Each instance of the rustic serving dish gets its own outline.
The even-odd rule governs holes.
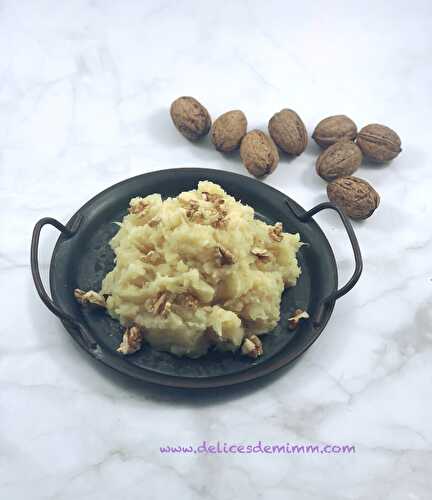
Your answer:
[[[37,291],[45,305],[60,318],[72,338],[92,357],[116,370],[140,380],[168,386],[190,388],[205,388],[232,385],[261,377],[291,362],[302,354],[319,336],[327,324],[337,299],[348,292],[359,279],[362,269],[361,254],[352,226],[344,214],[332,203],[322,203],[307,212],[290,198],[262,182],[240,175],[211,169],[191,168],[179,168],[140,175],[121,182],[98,194],[77,211],[65,226],[53,218],[43,218],[35,225],[31,247],[31,268]],[[219,184],[231,195],[254,208],[257,217],[269,224],[281,221],[286,232],[299,233],[304,244],[298,255],[302,273],[296,286],[285,291],[282,297],[280,322],[272,334],[263,336],[264,355],[255,360],[237,354],[212,352],[199,359],[178,358],[168,353],[157,351],[146,345],[134,355],[126,356],[115,352],[122,338],[122,327],[105,312],[82,307],[74,300],[74,288],[99,290],[103,278],[114,266],[113,253],[108,243],[118,229],[113,221],[120,221],[127,212],[128,202],[132,197],[160,193],[163,197],[176,196],[182,191],[195,189],[200,180],[209,180]],[[338,290],[338,272],[332,248],[313,216],[325,208],[337,211],[348,234],[354,252],[355,271],[348,283]],[[53,251],[50,268],[51,299],[43,287],[38,266],[38,248],[41,229],[48,224],[56,227],[61,233]],[[296,308],[308,310],[311,320],[303,321],[295,331],[288,330],[288,319]]]

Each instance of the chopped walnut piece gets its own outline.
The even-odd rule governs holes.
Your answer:
[[[308,313],[307,312],[300,309],[296,309],[294,312],[292,317],[288,318],[288,328],[291,330],[295,330],[298,326],[301,319],[307,319],[310,317]]]
[[[187,293],[179,295],[176,298],[176,303],[179,305],[184,306],[191,309],[195,309],[198,307],[199,303],[199,299],[194,296],[194,295]]]
[[[257,257],[258,259],[259,260],[265,262],[269,261],[271,258],[271,254],[265,249],[263,249],[256,247],[251,249],[251,254]]]
[[[242,345],[241,350],[242,354],[253,358],[257,358],[263,354],[263,349],[261,341],[256,335],[252,335],[245,339]]]
[[[205,219],[204,214],[200,211],[199,210],[192,213],[188,216],[192,221],[200,224],[204,223]]]
[[[219,216],[211,225],[216,229],[222,229],[226,228],[228,221],[223,216]]]
[[[273,226],[274,227],[269,228],[268,232],[271,239],[275,241],[280,242],[283,240],[283,233],[282,235],[283,228],[282,223],[278,222]]]
[[[161,218],[159,217],[155,217],[149,221],[148,224],[151,228],[155,227],[161,222]]]
[[[198,201],[194,200],[189,200],[186,207],[186,217],[197,222],[203,220],[203,215],[199,210],[199,205]]]
[[[221,196],[221,195],[215,193],[203,192],[202,194],[202,198],[206,201],[208,201],[214,203],[218,205],[221,205],[225,203],[225,201]]]
[[[223,209],[219,207],[216,208],[216,209],[219,217],[224,218],[228,215],[228,211],[225,209]]]
[[[154,264],[158,262],[160,258],[161,257],[159,253],[153,250],[150,250],[149,252],[141,256],[140,259],[143,262],[149,263],[153,263]]]
[[[97,306],[102,308],[106,308],[106,302],[104,297],[100,294],[92,290],[86,292],[78,288],[74,290],[74,297],[80,304],[84,305],[88,304]]]
[[[187,215],[189,211],[190,212],[192,213],[197,211],[199,208],[199,202],[195,200],[189,200],[187,203]]]
[[[171,308],[172,303],[170,299],[170,294],[166,292],[161,292],[155,300],[151,306],[151,310],[155,315],[159,315],[163,316],[167,315]]]
[[[126,329],[123,335],[123,339],[120,345],[117,349],[117,351],[125,355],[132,354],[136,352],[141,348],[143,339],[143,332],[140,328],[136,326],[131,327]]]
[[[217,229],[224,229],[227,227],[228,221],[227,216],[229,211],[220,204],[218,204],[215,206],[217,214],[217,219],[212,224],[213,227]],[[221,201],[224,202],[223,198]]]
[[[226,265],[230,265],[234,264],[235,260],[234,255],[228,250],[220,246],[215,247],[215,253],[216,259],[219,265],[221,266]]]
[[[130,205],[128,212],[131,214],[143,214],[149,206],[149,202],[143,199],[139,198],[131,200]]]
[[[211,201],[211,194],[208,192],[202,192],[202,198],[206,201]]]

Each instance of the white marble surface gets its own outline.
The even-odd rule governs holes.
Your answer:
[[[429,1],[257,2],[43,1],[21,2],[5,0],[0,3],[0,236],[0,270],[2,317],[0,344],[0,497],[5,500],[146,498],[312,500],[359,499],[421,500],[431,498],[432,476],[432,263],[431,64],[432,5]],[[181,166],[200,166],[244,172],[238,158],[226,159],[207,144],[191,145],[174,130],[167,111],[171,100],[184,93],[199,98],[214,116],[233,108],[245,110],[251,128],[264,127],[272,113],[286,106],[299,111],[311,133],[318,120],[330,114],[347,113],[361,126],[373,121],[390,125],[402,136],[403,154],[387,167],[363,166],[358,174],[374,184],[383,200],[372,219],[354,225],[364,254],[365,271],[357,287],[339,302],[324,334],[295,366],[262,383],[245,388],[191,395],[134,383],[96,364],[81,352],[35,294],[29,267],[30,234],[35,221],[46,215],[65,221],[89,198],[111,184],[138,173]],[[166,444],[198,444],[203,440],[229,442],[354,443],[355,455],[160,455],[159,446]],[[313,173],[317,147],[311,143],[300,159],[281,161],[278,170],[265,181],[309,207],[325,199],[325,184]],[[333,243],[344,280],[351,274],[353,263],[346,237],[337,218],[324,214],[318,218]],[[41,258],[45,277],[57,232],[47,229],[42,238]]]

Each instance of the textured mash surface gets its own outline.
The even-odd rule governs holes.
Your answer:
[[[220,186],[207,181],[199,182],[197,190],[182,193],[177,197],[162,201],[159,193],[131,200],[129,210],[111,244],[116,255],[114,268],[104,279],[101,292],[108,295],[107,310],[125,326],[135,324],[144,328],[145,339],[155,347],[180,355],[195,357],[204,354],[212,344],[223,350],[236,350],[246,335],[265,333],[275,327],[279,319],[281,295],[285,287],[294,285],[300,273],[295,254],[301,245],[299,236],[280,232],[279,226],[270,226],[254,218],[254,210],[226,194]]]

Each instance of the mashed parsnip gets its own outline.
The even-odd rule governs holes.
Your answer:
[[[270,226],[254,218],[254,210],[230,197],[220,186],[207,181],[199,182],[197,189],[163,201],[159,193],[130,200],[129,214],[124,217],[119,230],[110,243],[115,253],[115,268],[104,278],[100,294],[107,296],[106,306],[109,313],[126,327],[137,326],[142,330],[144,339],[157,349],[197,358],[206,353],[211,345],[221,350],[237,350],[246,338],[254,338],[273,329],[279,320],[281,296],[285,286],[294,286],[300,274],[296,253],[301,245],[299,235],[283,233],[281,224]]]

